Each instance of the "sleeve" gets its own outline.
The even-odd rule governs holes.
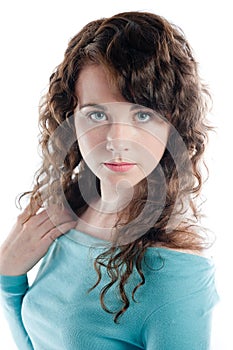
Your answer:
[[[28,281],[26,273],[25,275],[15,276],[8,276],[0,275],[0,293],[1,305],[3,309],[4,314],[8,322],[13,337],[18,349],[22,350],[33,350],[32,344],[23,324],[21,312],[22,304],[23,299],[28,289]]]
[[[142,337],[145,349],[148,350],[201,350],[210,350],[212,309],[218,300],[218,296],[216,292],[211,296],[206,291],[202,291],[190,295],[177,301],[164,305],[160,309],[155,311],[148,317],[143,326],[142,331]]]

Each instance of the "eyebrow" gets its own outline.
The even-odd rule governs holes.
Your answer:
[[[99,109],[103,111],[107,111],[108,109],[106,106],[94,103],[88,103],[86,104],[80,105],[80,110],[86,107],[94,107]]]
[[[80,105],[80,112],[83,108],[88,107],[93,107],[105,112],[108,111],[108,107],[103,104],[89,103],[85,103],[87,104]],[[132,103],[130,109],[130,111],[143,109],[147,110],[151,110],[151,108],[149,108],[145,106]],[[158,115],[162,120],[167,121],[167,118],[163,116],[159,113],[159,115]],[[156,113],[156,110],[155,112],[152,108],[152,111]],[[107,106],[110,103],[106,103]]]
[[[90,103],[85,103],[87,104],[80,105],[80,110],[86,107],[94,107],[104,111],[107,111],[108,110],[107,106],[106,106],[102,104]],[[135,104],[132,104],[131,109],[130,107],[130,111],[133,110],[141,109],[144,108],[148,109],[147,107]]]
[[[140,105],[136,104],[132,104],[131,109],[130,107],[130,111],[134,110],[143,109],[143,108],[148,109],[147,107]]]

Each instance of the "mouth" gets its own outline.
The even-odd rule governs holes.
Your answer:
[[[115,172],[126,172],[133,168],[136,164],[137,163],[121,162],[113,162],[107,163],[107,162],[103,164],[109,169]]]

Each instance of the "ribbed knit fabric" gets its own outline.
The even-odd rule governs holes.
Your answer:
[[[134,350],[138,349],[157,350],[206,350],[210,348],[210,339],[212,310],[218,299],[214,281],[214,265],[212,260],[199,256],[162,248],[148,248],[145,257],[145,262],[143,266],[146,282],[137,291],[135,295],[136,303],[130,298],[130,307],[119,319],[119,324],[114,323],[112,314],[103,310],[100,304],[99,295],[102,288],[110,279],[103,268],[101,282],[92,292],[88,293],[88,289],[96,282],[97,276],[93,266],[94,259],[106,249],[106,242],[73,229],[55,241],[42,261],[37,276],[31,286],[28,285],[27,275],[15,276],[0,276],[1,302],[15,341],[19,350]],[[112,311],[119,310],[122,305],[118,290],[114,285],[106,295],[106,306]],[[134,287],[141,279],[135,270],[126,286],[127,294],[130,296]]]

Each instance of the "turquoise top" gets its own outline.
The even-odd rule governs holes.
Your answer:
[[[210,348],[211,318],[213,308],[218,299],[214,281],[214,265],[212,260],[204,257],[162,248],[148,248],[145,257],[144,272],[146,280],[145,284],[138,289],[135,295],[136,303],[130,297],[130,306],[120,319],[117,325],[113,320],[113,315],[103,310],[100,304],[99,295],[101,289],[110,279],[103,269],[103,280],[91,293],[86,292],[96,282],[97,276],[93,266],[94,259],[106,249],[106,242],[73,229],[55,241],[42,261],[36,277],[31,286],[28,285],[27,275],[15,276],[0,276],[1,301],[15,341],[20,350],[94,350],[134,350],[138,349],[157,350],[206,350]],[[110,310],[118,310],[121,306],[118,290],[114,286],[106,296],[106,304]],[[127,295],[131,295],[133,289],[140,280],[136,271],[132,274],[127,286]]]

